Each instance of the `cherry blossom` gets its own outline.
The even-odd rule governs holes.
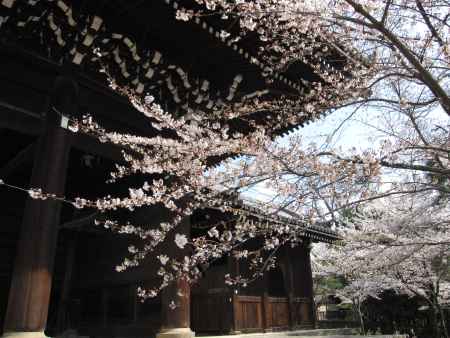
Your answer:
[[[180,249],[184,249],[184,248],[188,242],[186,235],[177,233],[175,236],[175,243]]]

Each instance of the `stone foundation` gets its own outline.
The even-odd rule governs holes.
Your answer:
[[[49,338],[43,333],[45,332],[5,332],[1,338]]]
[[[195,337],[195,333],[189,328],[176,328],[174,329],[170,329],[164,330],[157,334],[155,338],[191,338]]]

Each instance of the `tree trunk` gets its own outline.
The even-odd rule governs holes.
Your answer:
[[[359,300],[355,300],[357,301],[354,301],[355,306],[357,310],[360,324],[360,329],[362,334],[364,335],[366,334],[365,329],[364,321],[363,316],[361,309],[361,304]]]
[[[436,306],[440,321],[440,325],[442,329],[442,337],[447,338],[449,338],[449,336],[446,323],[446,319],[441,306],[440,305],[436,299]]]
[[[442,338],[440,333],[439,316],[439,312],[435,306],[433,305],[430,310],[431,310],[431,321],[433,336],[435,338]]]

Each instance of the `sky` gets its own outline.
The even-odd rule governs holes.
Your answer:
[[[302,135],[303,139],[306,144],[313,142],[320,146],[326,142],[328,142],[335,148],[340,146],[343,150],[353,148],[359,151],[363,151],[367,149],[377,147],[380,140],[388,136],[380,131],[385,128],[383,126],[386,112],[380,111],[374,108],[369,108],[365,110],[360,110],[355,113],[351,108],[338,110],[302,128],[297,129],[286,137],[275,140],[282,143],[290,136],[294,134]],[[449,123],[449,117],[440,109],[434,109],[427,117],[444,125]]]
[[[282,144],[287,143],[287,139],[291,136],[296,135],[301,135],[305,144],[314,143],[320,146],[327,142],[332,142],[333,145],[345,149],[355,147],[359,150],[367,149],[373,145],[368,136],[370,134],[370,128],[359,120],[363,121],[368,117],[366,113],[362,114],[352,115],[352,110],[348,109],[342,109],[333,113],[294,131],[283,137],[277,138],[275,141]],[[250,189],[241,195],[246,199],[253,199],[261,201],[269,201],[273,196],[273,191],[261,185]],[[333,135],[332,139],[329,135]]]
[[[319,146],[330,143],[333,148],[340,148],[344,151],[353,148],[358,152],[377,147],[380,140],[387,137],[377,129],[383,129],[383,119],[385,112],[377,111],[374,107],[366,110],[362,110],[354,113],[353,109],[340,109],[322,118],[292,132],[288,135],[275,140],[282,144],[286,142],[289,137],[295,134],[301,135],[305,144],[314,143]],[[260,185],[242,194],[243,198],[263,201],[269,201],[274,195],[273,191]],[[439,121],[445,125],[449,123],[449,118],[442,110],[435,110],[428,117]]]
[[[306,144],[312,142],[321,145],[326,142],[331,142],[334,146],[346,148],[356,146],[361,147],[361,149],[369,147],[370,143],[368,140],[368,127],[356,120],[361,114],[352,117],[352,110],[348,109],[342,109],[320,119],[302,128],[297,129],[294,133],[301,134]]]
[[[371,132],[369,127],[358,121],[370,118],[367,114],[352,115],[352,110],[348,109],[342,109],[300,128],[298,128],[283,137],[278,137],[275,141],[282,144],[287,142],[288,138],[294,135],[301,135],[305,144],[314,143],[321,145],[330,140],[329,135],[333,134],[337,127],[341,126],[334,136],[332,141],[334,146],[341,147],[345,149],[356,146],[358,150],[365,150],[373,145],[368,136]],[[269,201],[274,195],[273,191],[264,187],[262,184],[258,186],[250,189],[240,194],[243,198],[251,200],[265,201]]]

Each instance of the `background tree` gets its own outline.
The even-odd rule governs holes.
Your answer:
[[[323,257],[326,266],[333,266],[334,272],[344,275],[350,283],[342,291],[350,296],[357,294],[359,305],[370,296],[375,298],[384,291],[391,290],[418,298],[428,305],[433,323],[434,337],[448,337],[446,318],[441,305],[448,303],[450,286],[450,258],[448,231],[448,206],[434,205],[429,196],[414,194],[402,198],[392,197],[384,199],[365,207],[360,216],[341,230],[345,243],[315,254]]]

